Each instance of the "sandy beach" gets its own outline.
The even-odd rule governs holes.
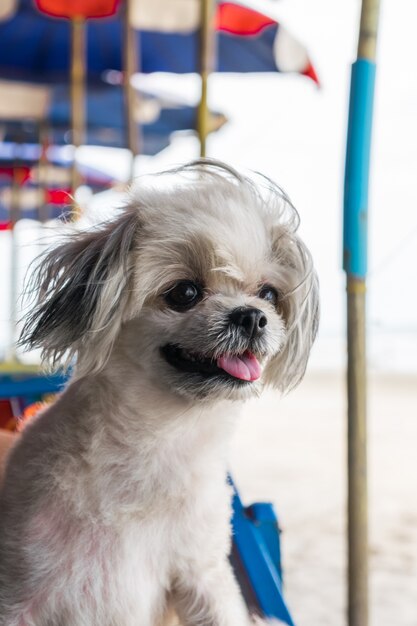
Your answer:
[[[248,403],[233,444],[232,457],[233,474],[246,503],[261,500],[271,501],[275,504],[282,529],[283,559],[286,597],[297,626],[341,626],[346,624],[345,580],[346,560],[345,518],[346,502],[346,405],[343,375],[315,373],[306,376],[300,387],[283,399],[271,392],[256,403]],[[390,376],[385,374],[369,377],[369,480],[370,502],[370,626],[417,626],[417,376]]]

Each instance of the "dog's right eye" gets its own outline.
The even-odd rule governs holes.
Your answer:
[[[191,281],[180,281],[169,290],[165,295],[165,300],[170,307],[173,308],[182,310],[190,308],[196,304],[202,298],[202,291],[200,287]]]

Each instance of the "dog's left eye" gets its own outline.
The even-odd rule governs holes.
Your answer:
[[[269,302],[274,306],[277,306],[279,299],[279,294],[277,290],[271,286],[269,285],[264,285],[260,290],[258,294],[258,297],[265,300]]]
[[[165,294],[165,299],[168,305],[177,309],[185,309],[190,308],[196,304],[202,298],[202,291],[200,287],[191,281],[182,281],[178,283]]]

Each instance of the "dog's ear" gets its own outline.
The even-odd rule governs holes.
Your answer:
[[[301,381],[305,372],[311,348],[317,332],[319,319],[319,289],[317,276],[314,270],[310,254],[307,248],[297,235],[287,233],[278,237],[275,246],[275,255],[279,257],[279,265],[284,268],[283,272],[287,286],[281,303],[287,331],[285,343],[280,351],[268,365],[265,371],[265,383],[287,393]]]
[[[97,230],[72,234],[69,239],[45,255],[30,280],[30,292],[36,293],[37,301],[23,328],[19,343],[30,348],[42,348],[42,358],[54,366],[59,364],[68,365],[76,357],[79,367],[83,367],[82,360],[87,361],[84,367],[90,371],[98,370],[105,362],[124,318],[130,295],[133,270],[133,250],[138,228],[138,210],[132,207],[123,211],[120,217],[103,225]]]

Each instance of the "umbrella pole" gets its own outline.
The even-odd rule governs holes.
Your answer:
[[[10,336],[6,359],[11,362],[17,361],[16,348],[16,332],[18,320],[18,316],[17,312],[18,306],[18,292],[17,288],[18,278],[18,267],[19,261],[18,246],[16,234],[16,224],[20,217],[20,188],[21,182],[19,164],[16,158],[12,171],[11,196],[10,213],[11,253],[10,292]]]
[[[86,95],[85,90],[86,72],[85,68],[86,48],[85,18],[78,16],[71,19],[71,115],[72,141],[75,149],[72,169],[71,186],[73,194],[83,181],[78,170],[76,162],[76,152],[78,147],[84,143],[85,139],[86,116],[85,111],[85,99]],[[75,206],[75,218],[79,217],[79,208]]]
[[[40,223],[45,223],[48,219],[47,199],[48,181],[48,158],[47,154],[48,142],[48,137],[47,124],[45,120],[41,120],[39,128],[39,134],[40,156],[38,162],[38,214]]]
[[[348,370],[347,374],[348,388],[348,622],[349,626],[367,626],[368,622],[368,524],[367,467],[366,362],[365,327],[365,293],[366,289],[364,281],[348,278],[347,283],[348,320],[347,327],[348,355]]]
[[[127,143],[128,147],[131,153],[131,162],[129,180],[133,180],[134,168],[134,157],[139,154],[140,148],[140,141],[137,121],[136,120],[135,109],[138,97],[131,83],[131,79],[134,73],[138,72],[139,64],[139,52],[137,42],[138,35],[131,25],[131,0],[126,0],[123,13],[124,25],[123,63],[124,104],[125,112]]]
[[[208,80],[213,64],[213,52],[214,36],[213,25],[214,5],[213,0],[200,0],[201,4],[200,35],[199,42],[200,40],[200,66],[201,88],[201,94],[197,116],[197,126],[200,143],[200,157],[206,157],[206,141],[209,131],[208,92]]]
[[[352,68],[345,176],[344,207],[344,266],[347,276],[347,330],[348,352],[347,382],[348,402],[348,626],[368,626],[368,505],[367,482],[367,409],[366,386],[366,284],[367,262],[367,216],[369,168],[375,75],[376,44],[379,9],[379,0],[362,0],[362,7],[357,59]]]

